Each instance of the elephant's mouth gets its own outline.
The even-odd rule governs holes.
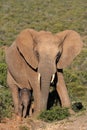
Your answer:
[[[54,82],[56,74],[54,74],[51,76],[51,80],[50,83],[52,84]],[[38,73],[38,82],[39,84],[41,80],[39,79],[41,79],[41,75],[42,74]]]

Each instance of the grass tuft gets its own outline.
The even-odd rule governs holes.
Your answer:
[[[40,119],[46,122],[51,122],[61,120],[69,116],[70,115],[67,108],[62,108],[55,106],[57,107],[53,107],[49,110],[44,111],[39,115],[39,119]]]

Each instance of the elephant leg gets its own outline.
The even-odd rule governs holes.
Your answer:
[[[66,107],[70,108],[71,106],[70,98],[69,97],[67,89],[65,83],[63,75],[63,74],[62,70],[61,72],[57,72],[58,81],[57,84],[57,91],[59,95],[61,102],[62,107]]]
[[[18,88],[18,87],[14,85],[13,84],[14,89],[11,88],[12,95],[14,106],[16,115],[17,114],[18,114],[19,99]]]
[[[23,114],[24,119],[26,117],[28,105],[24,105]]]
[[[23,101],[23,117],[25,118],[27,115],[29,104],[29,102],[26,98],[26,101]]]
[[[9,87],[11,90],[13,101],[14,105],[15,113],[18,114],[18,110],[19,100],[19,95],[18,88],[15,83],[14,80],[9,72],[8,71],[7,78],[7,83]]]
[[[38,86],[34,86],[37,87],[33,90],[34,100],[34,114],[36,117],[39,113],[41,109],[41,104],[40,99],[41,101],[41,96],[40,87]]]
[[[23,107],[22,103],[19,103],[19,109],[18,114],[21,118],[22,116]]]
[[[34,115],[37,115],[39,113],[40,109],[39,104],[40,106],[40,103],[37,96],[36,92],[35,91],[33,92],[34,96]]]
[[[29,110],[29,114],[31,117],[34,111],[34,102],[31,102],[30,108]]]

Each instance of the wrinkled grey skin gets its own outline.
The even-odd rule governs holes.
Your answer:
[[[19,116],[20,116],[23,117],[21,116],[26,117],[29,107],[31,100],[31,93],[29,89],[25,88],[24,89],[20,89],[19,94],[19,114],[18,112]]]

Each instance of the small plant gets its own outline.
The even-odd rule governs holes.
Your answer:
[[[81,102],[77,102],[73,104],[72,107],[72,108],[75,112],[79,112],[80,111],[85,110],[85,109],[82,103]]]
[[[7,87],[6,86],[6,79],[7,67],[5,63],[3,62],[1,62],[0,65],[0,85]]]
[[[11,117],[13,109],[12,107],[13,105],[11,94],[8,88],[3,87],[1,88],[0,89],[0,120],[4,118],[5,117]]]
[[[20,125],[19,130],[31,130],[26,126],[21,126]]]
[[[61,120],[69,116],[70,115],[67,108],[61,108],[56,106],[54,107],[53,107],[49,110],[44,111],[39,115],[39,119],[40,119],[47,122],[51,122]]]

